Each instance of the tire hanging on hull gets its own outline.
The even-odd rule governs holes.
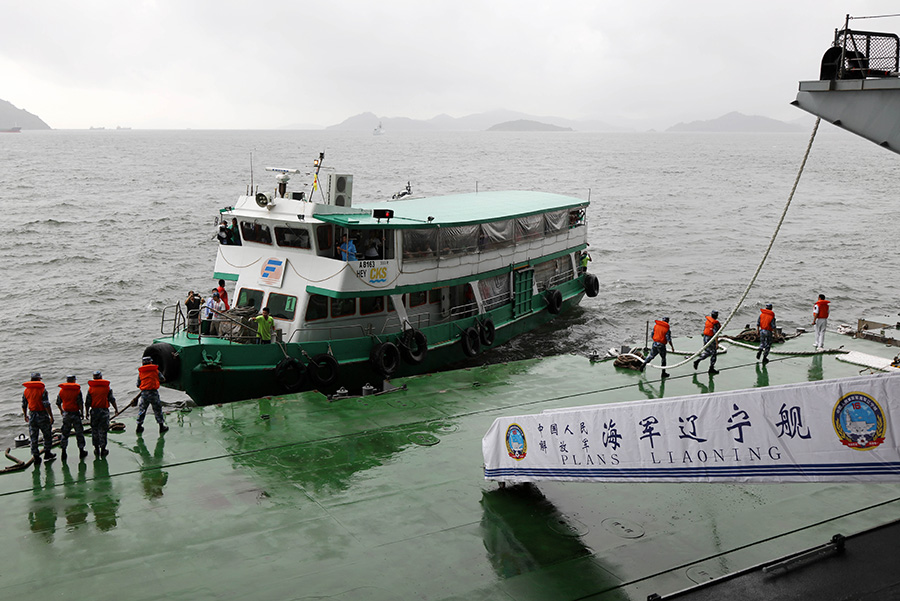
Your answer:
[[[332,385],[337,381],[340,371],[340,367],[338,362],[335,357],[327,353],[322,353],[312,357],[309,362],[307,369],[312,380],[319,386],[327,387]]]
[[[492,345],[495,340],[496,330],[494,323],[489,317],[481,323],[480,332],[480,341],[484,347],[488,347]]]
[[[144,351],[143,356],[151,357],[153,363],[159,367],[159,371],[166,382],[170,383],[178,380],[181,369],[181,363],[178,353],[174,347],[167,343],[156,343],[147,347]]]
[[[302,389],[305,379],[307,370],[301,361],[292,357],[285,357],[275,366],[275,378],[279,385],[288,393],[297,392]]]
[[[555,315],[560,313],[563,302],[562,293],[557,289],[548,292],[546,297],[548,305],[547,304],[547,309],[550,313]]]
[[[370,357],[370,361],[378,372],[385,376],[390,376],[396,371],[400,364],[400,352],[397,346],[391,342],[378,343],[374,346]]]
[[[474,327],[468,327],[461,333],[460,337],[464,354],[469,357],[473,357],[479,353],[481,349],[481,341],[479,333]]]
[[[418,365],[422,363],[427,355],[428,347],[427,338],[424,333],[419,330],[414,329],[410,329],[405,331],[401,339],[400,352],[403,360],[412,365]]]

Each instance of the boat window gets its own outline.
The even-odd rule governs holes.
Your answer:
[[[369,315],[383,312],[385,304],[384,297],[380,296],[374,297],[360,297],[359,308],[361,315]]]
[[[429,291],[429,303],[440,303],[441,299],[441,294],[442,290],[441,288],[437,288]]]
[[[329,224],[318,225],[316,229],[317,249],[317,254],[324,256],[333,256],[335,248],[333,233],[333,227]]]
[[[379,229],[377,230],[368,230],[364,232],[354,232],[358,235],[355,239],[359,259],[375,260],[394,259],[394,230],[387,230]]]
[[[356,298],[345,298],[341,299],[335,298],[330,298],[331,310],[331,317],[335,318],[355,315],[356,311]]]
[[[409,293],[409,305],[412,309],[412,307],[417,307],[426,304],[428,294],[425,290],[420,292],[415,292]]]
[[[485,279],[478,282],[480,293],[486,310],[490,310],[504,304],[510,300],[510,280],[508,274],[502,274],[497,276]]]
[[[435,227],[428,229],[412,229],[404,230],[403,235],[403,256],[404,260],[411,261],[433,259],[436,255],[434,249],[438,247],[438,231]]]
[[[538,239],[544,236],[544,219],[542,214],[519,217],[515,220],[516,226],[516,242]]]
[[[296,296],[287,295],[276,293],[270,293],[267,305],[272,317],[287,320],[293,320],[295,315],[297,300]]]
[[[439,246],[441,256],[448,256],[466,254],[473,252],[478,248],[478,241],[480,234],[480,228],[478,224],[443,228],[439,230]]]
[[[327,298],[321,295],[313,294],[309,297],[305,318],[307,322],[327,318],[328,316],[328,307]]]
[[[253,242],[263,244],[271,244],[272,240],[270,231],[267,225],[256,222],[241,221],[241,231],[242,237],[245,242]]]
[[[500,221],[485,223],[481,223],[481,232],[478,243],[479,249],[483,251],[506,247],[515,243],[515,220],[509,219]]]
[[[241,288],[238,294],[238,299],[235,307],[253,307],[260,311],[261,308],[261,304],[264,294],[263,290],[258,290],[245,288]]]
[[[281,227],[277,226],[274,228],[276,240],[278,246],[296,248],[307,249],[311,248],[310,234],[307,228],[303,226],[293,226]]]
[[[568,220],[568,212],[564,210],[560,211],[549,212],[544,214],[545,228],[545,233],[548,235],[553,235],[567,228]]]

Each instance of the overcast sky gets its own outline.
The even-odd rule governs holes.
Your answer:
[[[536,115],[600,119],[616,124],[662,128],[681,121],[715,118],[732,110],[790,120],[803,114],[787,104],[794,98],[798,80],[818,78],[819,61],[847,13],[860,16],[900,13],[897,0],[783,0],[779,1],[569,0],[326,0],[319,2],[292,0],[56,0],[0,0],[0,97],[43,118],[52,128],[86,128],[90,126],[149,128],[276,128],[290,124],[330,125],[362,112],[427,119],[443,112],[455,117],[502,108]],[[900,18],[850,22],[858,29],[900,32]]]

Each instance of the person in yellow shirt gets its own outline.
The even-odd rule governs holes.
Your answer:
[[[257,323],[257,344],[270,344],[274,328],[274,319],[270,316],[268,307],[263,307],[261,315],[258,315],[253,318]]]

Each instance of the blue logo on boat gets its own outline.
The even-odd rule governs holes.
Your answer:
[[[841,397],[834,407],[832,419],[835,430],[840,439],[842,444],[855,450],[873,450],[885,441],[885,415],[877,401],[867,394],[859,392],[851,392]]]
[[[518,424],[511,424],[507,430],[505,438],[506,446],[509,456],[518,461],[525,458],[527,450],[527,443],[524,432]]]
[[[279,269],[282,266],[283,262],[279,260],[275,259],[269,259],[263,268],[262,277],[266,278],[271,276],[275,274]]]

